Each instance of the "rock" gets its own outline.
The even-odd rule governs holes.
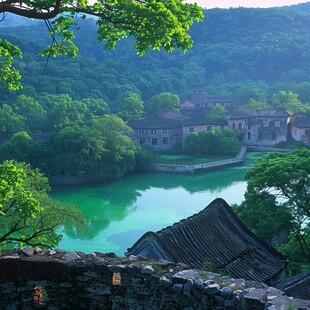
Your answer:
[[[1,256],[1,259],[17,259],[20,257],[17,255],[8,255],[4,256]]]
[[[166,286],[170,285],[170,281],[164,276],[162,276],[159,280],[160,285],[165,286]]]
[[[202,279],[198,279],[194,281],[193,284],[194,288],[200,291],[202,290],[204,286],[203,285],[203,281]]]
[[[21,254],[25,255],[26,256],[32,256],[34,255],[34,251],[36,251],[32,248],[21,248],[20,250]]]
[[[37,247],[35,248],[34,249],[34,254],[40,254],[43,250],[41,248]]]
[[[75,252],[70,252],[66,253],[63,257],[65,260],[66,261],[68,262],[76,260],[80,258],[82,258]]]
[[[263,304],[266,302],[266,293],[267,295],[266,289],[252,288],[250,288],[249,292],[244,295],[244,298],[250,300],[254,300],[259,302]]]
[[[182,294],[183,286],[184,285],[180,284],[176,283],[177,284],[174,284],[172,288],[175,293]]]
[[[111,272],[116,273],[120,272],[127,266],[125,265],[109,265],[107,266]]]
[[[140,273],[143,274],[150,274],[154,273],[154,270],[151,266],[147,265],[140,268]]]
[[[198,276],[198,273],[196,271],[189,269],[190,270],[185,270],[175,273],[172,277],[172,281],[175,283],[187,283],[189,279],[192,280],[197,276]]]
[[[190,297],[191,295],[193,284],[192,282],[188,281],[185,285],[184,283],[183,290],[183,295],[188,296]]]
[[[225,300],[224,305],[225,310],[233,310],[237,307],[235,307],[235,302],[231,300]]]
[[[55,250],[51,250],[50,252],[49,250],[49,255],[55,255],[57,252]]]
[[[217,283],[212,283],[214,284],[210,284],[206,285],[203,289],[203,292],[208,295],[212,295],[217,293],[219,291],[220,287]],[[206,282],[208,282],[207,280]]]
[[[219,296],[214,295],[216,296],[213,297],[216,305],[219,306],[223,306],[225,301],[224,298],[223,298]]]
[[[221,292],[221,296],[227,299],[228,298],[232,296],[233,292],[232,288],[230,287],[225,287],[220,290]]]

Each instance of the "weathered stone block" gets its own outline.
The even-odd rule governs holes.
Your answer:
[[[145,275],[149,275],[154,273],[154,270],[151,266],[147,265],[142,267],[141,267],[139,271],[141,274]]]

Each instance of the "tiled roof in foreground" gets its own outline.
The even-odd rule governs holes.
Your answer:
[[[301,273],[286,279],[283,290],[287,295],[292,296],[298,298],[303,298],[305,299],[310,298],[310,271],[302,273]]]
[[[149,232],[142,236],[127,252],[128,255],[146,255],[146,253],[154,253],[154,251],[148,252],[145,250],[150,248],[155,249],[161,258],[167,259],[188,264],[196,268],[201,269],[204,265],[209,264],[216,270],[225,270],[232,277],[262,282],[266,282],[284,269],[286,265],[286,258],[279,253],[273,248],[255,236],[240,220],[232,210],[230,206],[222,199],[217,198],[204,209],[198,213],[156,232]]]

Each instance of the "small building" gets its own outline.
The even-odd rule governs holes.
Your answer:
[[[247,145],[268,146],[272,146],[283,141],[287,141],[288,131],[288,124],[290,120],[290,115],[287,111],[283,110],[259,109],[250,109],[246,110],[234,110],[227,114],[228,125],[230,129],[237,130],[240,132],[242,142]]]
[[[128,126],[132,128],[133,132],[130,136],[135,145],[140,146],[144,144],[149,145],[152,150],[157,151],[161,151],[169,149],[177,143],[182,141],[182,129],[181,124],[179,119],[174,119],[156,116],[155,116],[138,119],[130,120],[127,122]]]
[[[129,249],[126,255],[139,255],[154,259],[162,259],[174,262],[182,262],[200,270],[207,266],[212,268],[213,271],[223,271],[227,273],[232,277],[261,282],[275,286],[284,280],[284,270],[287,264],[286,258],[269,245],[257,237],[244,225],[226,202],[223,199],[217,198],[204,209],[198,213],[156,232],[147,232]]]
[[[301,141],[306,145],[310,145],[310,117],[302,116],[300,116],[295,120],[290,123],[290,133],[293,139],[297,141]]]
[[[181,120],[183,138],[185,139],[186,135],[193,132],[205,132],[209,131],[213,129],[224,130],[222,129],[228,128],[228,123],[226,119],[220,119],[216,120],[212,119],[209,118],[207,113],[206,113],[202,111],[201,112],[195,113],[191,113],[188,117]]]
[[[233,108],[236,106],[238,98],[236,97],[238,96],[233,96],[207,95],[209,96],[205,96],[205,106],[207,107],[211,107],[216,105],[217,104],[224,106],[227,109]]]
[[[180,105],[180,110],[196,109],[203,108],[209,108],[218,104],[223,106],[227,109],[229,109],[235,107],[237,103],[238,97],[236,96],[214,95],[205,95],[204,92],[203,87],[195,87],[191,89],[191,95],[190,100],[183,101]]]

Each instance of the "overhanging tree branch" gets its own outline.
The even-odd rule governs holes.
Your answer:
[[[0,2],[0,13],[8,12],[11,13],[21,16],[29,18],[40,19],[44,20],[45,19],[51,19],[56,17],[60,12],[61,4],[61,0],[56,0],[55,5],[47,9],[46,13],[40,8],[41,9],[32,8],[29,6],[27,6],[27,1],[25,2],[26,6],[22,6],[23,2],[18,1],[14,0],[8,0],[6,1]]]

